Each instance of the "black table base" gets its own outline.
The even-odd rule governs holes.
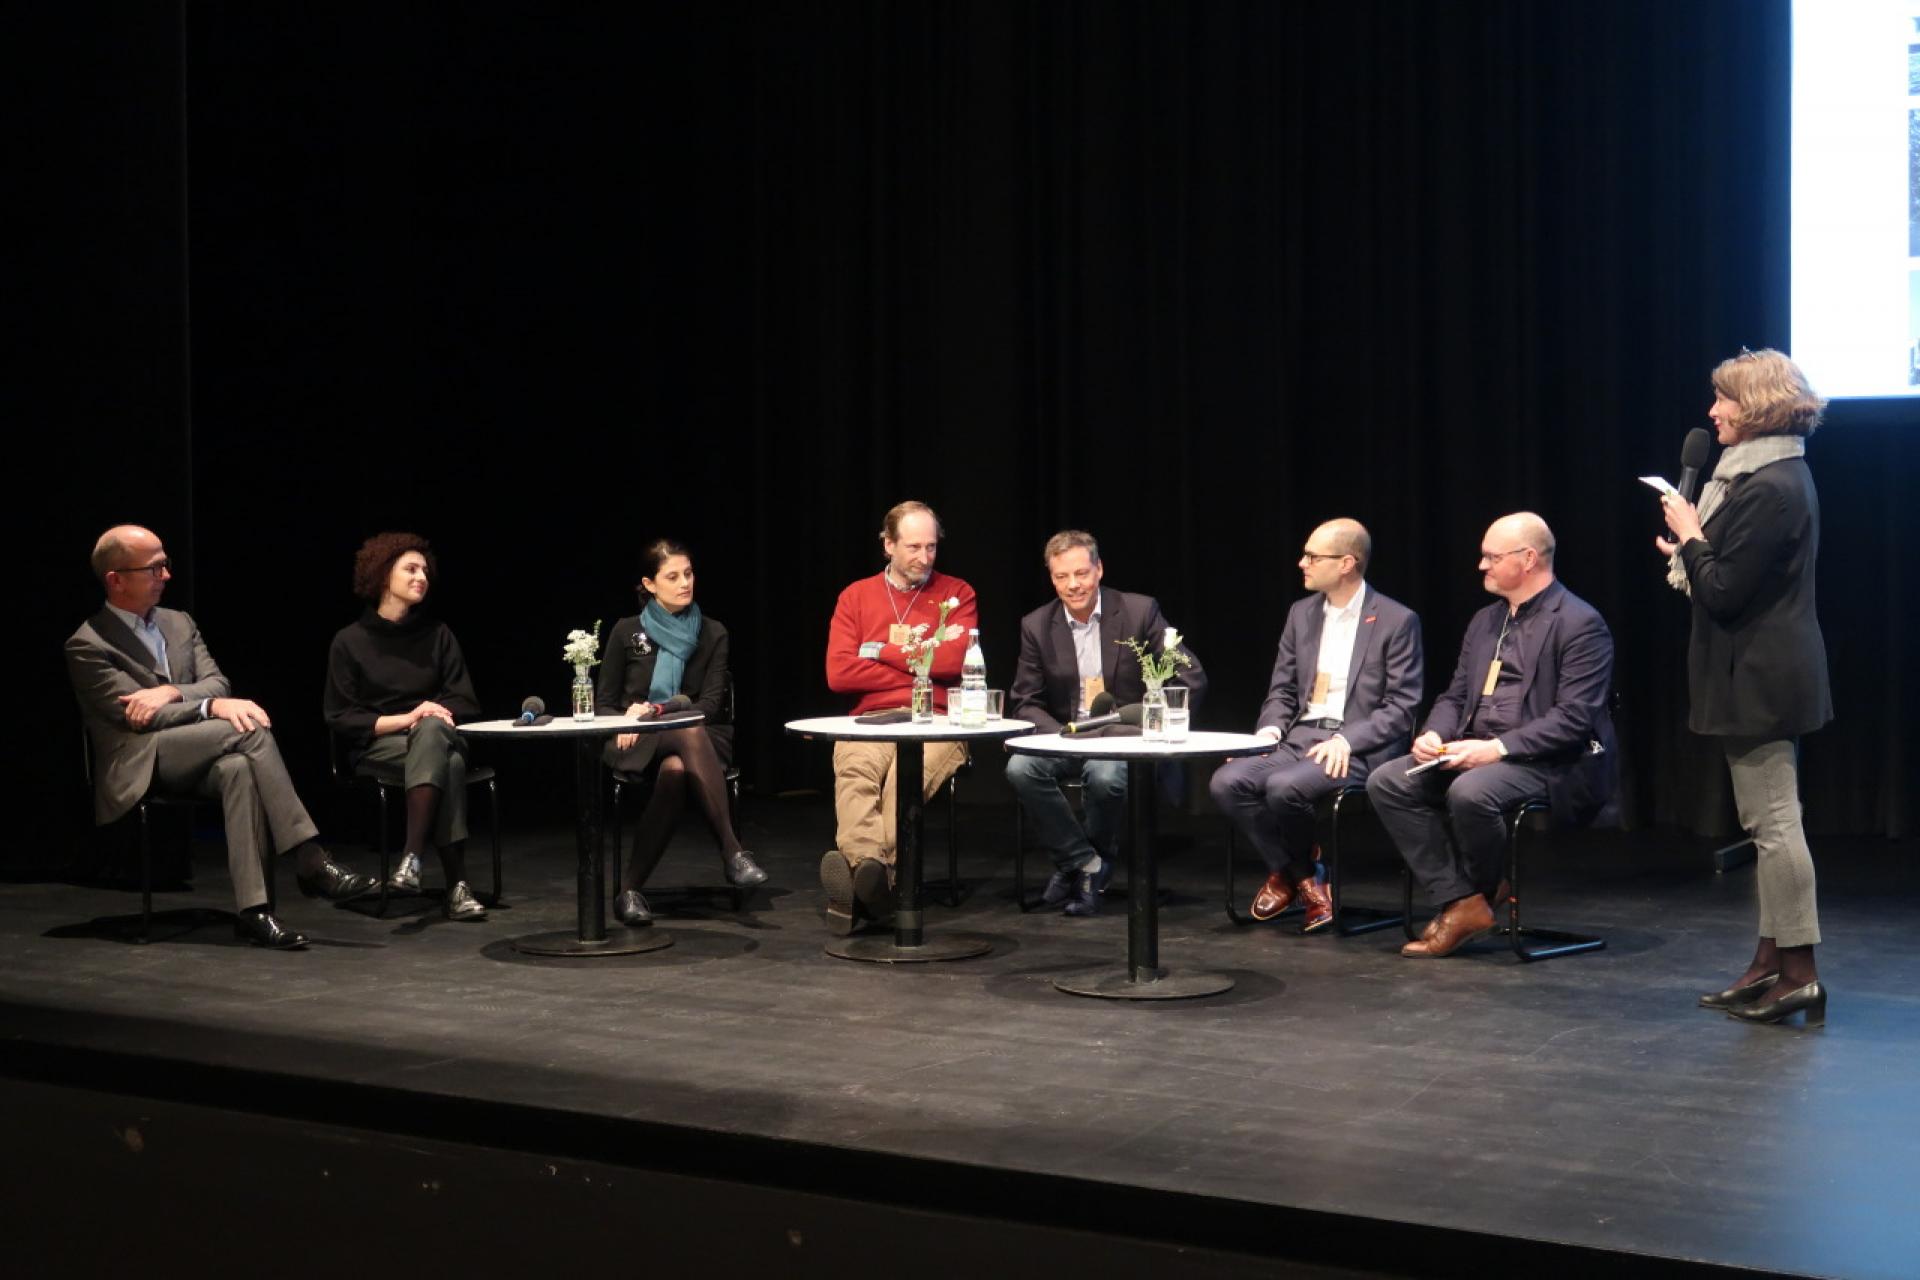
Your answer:
[[[837,958],[878,963],[916,963],[959,960],[987,954],[992,950],[992,941],[983,935],[967,934],[942,934],[911,945],[903,945],[895,937],[872,935],[836,939],[825,946],[826,953]]]
[[[979,935],[941,935],[929,939],[924,935],[920,905],[924,803],[924,753],[922,741],[910,739],[896,742],[896,859],[895,876],[896,892],[895,929],[891,938],[870,935],[836,939],[825,946],[825,953],[836,958],[875,963],[911,963],[951,961],[988,954],[992,942]]]
[[[672,935],[656,929],[623,930],[620,936],[608,937],[606,921],[606,891],[604,865],[604,797],[600,773],[603,739],[582,735],[575,740],[577,881],[576,886],[577,928],[573,931],[553,931],[510,939],[514,950],[532,955],[574,958],[639,954],[672,946]]]
[[[1199,972],[1169,972],[1160,968],[1158,958],[1157,910],[1158,906],[1157,863],[1153,847],[1157,822],[1155,759],[1128,759],[1128,963],[1124,969],[1103,968],[1054,980],[1055,988],[1065,993],[1108,999],[1143,1000],[1185,999],[1222,993],[1233,988],[1234,980],[1222,974]]]
[[[1170,1000],[1203,997],[1222,993],[1234,987],[1234,979],[1223,974],[1185,971],[1172,974],[1162,969],[1140,977],[1130,968],[1108,968],[1088,971],[1055,979],[1052,985],[1061,992],[1097,998],[1136,1000]]]
[[[517,951],[528,955],[566,957],[607,956],[633,955],[661,949],[673,945],[672,934],[649,929],[623,930],[624,936],[605,937],[597,940],[579,938],[577,931],[563,930],[523,936],[512,939],[510,945]]]

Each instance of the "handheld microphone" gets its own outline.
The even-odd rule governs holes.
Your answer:
[[[1062,733],[1066,736],[1074,736],[1091,733],[1116,726],[1140,727],[1143,717],[1143,708],[1141,704],[1126,704],[1104,714],[1092,715],[1083,720],[1071,723],[1063,727]],[[1101,706],[1101,699],[1106,699],[1106,705],[1112,707],[1111,696],[1104,693],[1096,697],[1094,707]]]
[[[1072,736],[1088,729],[1118,722],[1118,716],[1112,712],[1116,701],[1111,693],[1104,690],[1096,695],[1089,706],[1086,719],[1067,723],[1061,731],[1064,736]]]
[[[1694,502],[1701,472],[1709,456],[1712,441],[1709,432],[1703,428],[1694,428],[1688,434],[1683,443],[1680,475],[1677,487],[1685,501]]]
[[[513,723],[515,727],[531,727],[551,723],[553,717],[545,714],[545,705],[543,700],[537,696],[531,696],[524,700],[520,716]]]

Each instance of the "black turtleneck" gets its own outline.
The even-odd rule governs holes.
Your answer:
[[[370,609],[358,620],[337,632],[330,646],[324,712],[329,729],[353,747],[364,747],[372,740],[374,723],[381,715],[408,713],[424,699],[444,705],[459,722],[478,718],[481,711],[458,643],[447,626],[416,608],[398,622],[391,622]]]

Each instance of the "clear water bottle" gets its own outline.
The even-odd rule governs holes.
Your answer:
[[[985,661],[977,629],[969,629],[969,641],[963,662],[961,693],[962,710],[961,723],[963,727],[982,727],[986,724],[987,690]]]

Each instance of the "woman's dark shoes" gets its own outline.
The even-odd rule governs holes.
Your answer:
[[[447,891],[444,906],[446,919],[460,921],[479,921],[486,917],[486,908],[477,898],[466,881],[459,881]]]
[[[323,897],[336,902],[356,898],[377,890],[379,881],[373,876],[351,871],[326,858],[322,860],[312,872],[298,875],[296,879],[299,890],[306,897]]]
[[[652,925],[653,917],[645,898],[636,890],[624,890],[617,896],[613,908],[615,917],[619,922],[630,927],[643,927]]]
[[[751,888],[765,883],[768,877],[764,870],[756,863],[749,851],[739,850],[727,855],[724,859],[725,873],[729,884],[737,888]]]
[[[271,949],[287,950],[304,948],[308,941],[306,937],[286,927],[266,910],[240,912],[236,919],[235,936],[255,946]]]
[[[1701,1007],[1716,1009],[1725,1009],[1738,1005],[1750,1004],[1760,998],[1778,978],[1778,973],[1768,973],[1748,983],[1734,986],[1716,993],[1702,993],[1697,1000]]]
[[[1742,1005],[1729,1006],[1725,1010],[1728,1016],[1744,1021],[1756,1023],[1774,1023],[1782,1021],[1796,1013],[1804,1011],[1806,1027],[1824,1026],[1827,997],[1827,990],[1821,982],[1815,981],[1770,999],[1753,1001]]]

